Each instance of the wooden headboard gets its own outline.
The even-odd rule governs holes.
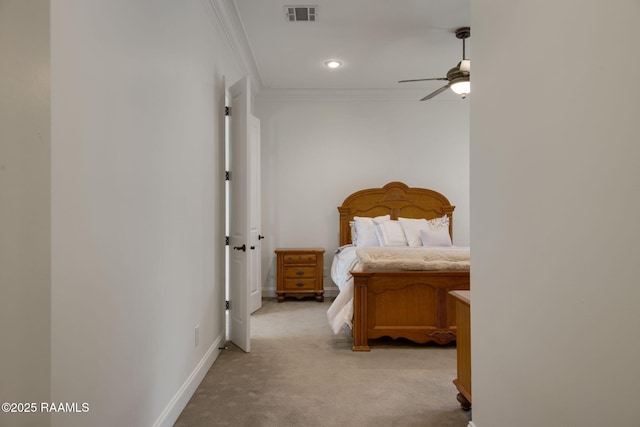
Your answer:
[[[411,188],[401,182],[391,182],[380,188],[371,188],[358,191],[348,196],[338,208],[340,215],[340,246],[351,243],[351,233],[350,224],[354,216],[372,217],[390,214],[392,220],[398,219],[398,217],[431,219],[440,217],[446,214],[449,218],[449,230],[452,240],[453,220],[452,214],[455,208],[444,195],[432,190],[420,188]]]

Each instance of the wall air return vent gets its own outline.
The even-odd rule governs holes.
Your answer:
[[[284,8],[286,16],[287,21],[292,22],[315,22],[317,18],[317,14],[318,6],[285,6]]]

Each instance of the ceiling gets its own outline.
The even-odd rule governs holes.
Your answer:
[[[425,95],[442,86],[446,82],[436,81],[398,84],[397,80],[438,77],[444,77],[447,71],[458,63],[462,57],[462,41],[455,37],[455,29],[470,25],[470,0],[316,0],[308,3],[284,0],[233,0],[250,52],[251,67],[257,75],[253,76],[261,89],[413,89]],[[284,6],[311,6],[317,6],[316,22],[287,22]],[[324,61],[336,58],[344,63],[343,67],[333,70],[326,68]],[[466,57],[471,58],[472,37],[466,41]]]

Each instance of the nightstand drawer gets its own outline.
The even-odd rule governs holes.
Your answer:
[[[283,268],[283,277],[288,278],[315,278],[316,272],[316,266],[304,267],[287,267]]]
[[[316,286],[316,278],[310,278],[308,279],[284,279],[284,287],[285,291],[293,291],[300,290],[298,291],[305,290],[314,291]]]
[[[311,253],[312,254],[288,254],[283,257],[284,264],[315,264],[317,259],[315,254]]]

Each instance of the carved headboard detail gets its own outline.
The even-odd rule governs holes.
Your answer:
[[[449,232],[453,240],[453,212],[455,208],[444,195],[433,190],[418,188],[412,188],[401,182],[391,182],[380,188],[372,188],[360,190],[348,196],[338,208],[340,216],[340,246],[351,243],[351,235],[350,224],[354,216],[373,217],[389,214],[394,221],[400,217],[409,218],[422,218],[431,219],[447,215],[449,219]]]

